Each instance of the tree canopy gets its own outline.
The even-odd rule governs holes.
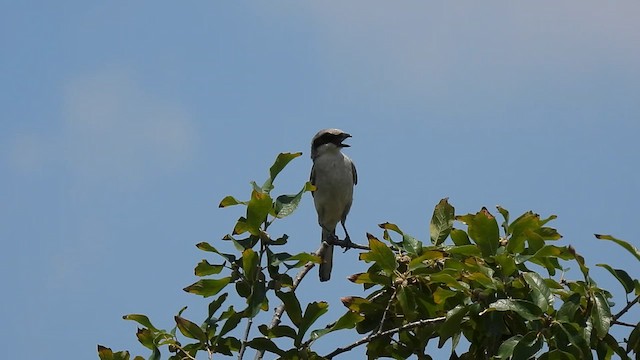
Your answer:
[[[555,216],[542,217],[531,210],[513,219],[508,210],[498,206],[496,216],[485,207],[476,213],[458,215],[445,197],[436,205],[430,223],[430,239],[422,241],[403,232],[397,224],[382,223],[378,235],[367,233],[368,244],[358,245],[363,270],[348,277],[353,283],[363,285],[367,296],[343,296],[344,314],[336,319],[325,319],[329,304],[323,301],[301,302],[297,292],[298,285],[319,261],[317,252],[287,253],[287,234],[275,237],[269,234],[269,226],[293,213],[306,192],[313,191],[313,186],[306,182],[297,194],[273,195],[275,177],[301,153],[280,153],[269,171],[269,178],[260,186],[254,181],[248,201],[226,196],[219,207],[244,206],[246,210],[223,240],[232,243],[237,252],[224,252],[206,241],[196,245],[207,256],[195,266],[195,275],[200,279],[183,290],[209,300],[208,311],[198,322],[182,316],[183,309],[174,316],[176,326],[169,330],[156,328],[146,315],[126,314],[123,319],[136,321],[140,327],[136,334],[138,341],[152,352],[147,359],[161,359],[161,349],[166,349],[171,360],[195,359],[200,353],[214,359],[214,353],[243,359],[251,348],[255,358],[320,359],[346,358],[352,349],[365,345],[368,358],[429,359],[434,346],[451,345],[451,359],[610,359],[615,355],[623,359],[640,356],[640,323],[624,316],[640,301],[640,281],[624,270],[608,264],[600,264],[624,289],[627,298],[615,311],[612,293],[596,284],[590,276],[590,264],[571,246],[553,244],[563,236],[550,225]],[[355,342],[339,345],[329,353],[317,353],[314,349],[315,340],[337,331],[357,332],[362,337]],[[640,262],[640,251],[627,242],[608,235],[595,235],[599,239],[619,245]],[[129,351],[114,351],[99,344],[97,353],[102,360],[130,359]],[[257,314],[271,311],[273,302],[278,304],[270,322],[254,323]],[[568,266],[578,266],[581,278],[574,280],[565,277]],[[615,326],[627,329],[624,339],[615,339],[610,330]],[[249,337],[254,326],[259,331],[257,336]]]

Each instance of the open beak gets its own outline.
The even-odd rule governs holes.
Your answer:
[[[349,144],[345,144],[342,142],[351,137],[352,137],[351,135],[347,133],[343,133],[342,135],[342,139],[340,143],[340,147],[350,147],[350,145]]]

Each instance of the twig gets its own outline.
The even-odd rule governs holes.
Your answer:
[[[615,320],[611,323],[614,324],[635,328],[637,325],[638,324],[633,324],[620,321],[616,320]]]
[[[246,349],[246,345],[247,341],[250,331],[253,321],[253,318],[248,318],[248,319],[246,328],[242,343],[239,351],[238,358],[240,360],[243,358],[244,353]]]
[[[381,321],[380,326],[376,334],[381,333],[383,329],[384,324],[391,305],[393,302],[397,294],[398,288],[394,288],[393,294],[391,296],[383,314]]]
[[[363,250],[371,250],[368,246],[355,243],[354,243],[350,241],[337,239],[337,238],[330,239],[332,238],[330,238],[325,240],[329,245],[334,245],[339,246],[345,249],[345,251],[353,248]]]
[[[617,320],[632,307],[632,306],[640,301],[640,295],[630,302],[628,302],[626,306],[617,314],[613,317],[614,322],[615,321]]]
[[[331,359],[337,355],[349,351],[354,348],[363,344],[370,342],[375,339],[381,337],[394,334],[407,329],[425,325],[432,323],[443,321],[447,318],[443,316],[443,317],[434,318],[430,319],[425,319],[409,323],[397,328],[391,329],[381,332],[376,333],[372,336],[368,336],[361,339],[345,347],[339,348],[328,354],[323,358]]]
[[[175,348],[181,351],[186,357],[187,358],[191,360],[197,360],[196,358],[190,355],[187,351],[183,349],[180,345],[172,344]]]
[[[315,266],[315,262],[307,262],[300,270],[296,276],[293,280],[291,291],[295,291],[301,281],[311,269]],[[269,330],[280,324],[282,315],[283,315],[285,309],[285,305],[286,304],[282,303],[275,309],[271,324],[269,326]],[[264,355],[264,350],[261,350],[256,353],[255,360],[260,360]],[[321,246],[314,254],[319,255],[323,250],[325,246]]]

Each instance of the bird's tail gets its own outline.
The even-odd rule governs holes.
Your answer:
[[[321,262],[319,266],[319,275],[320,281],[324,282],[329,280],[331,275],[333,260],[333,245],[328,245],[327,241],[333,234],[322,228],[322,246],[323,248],[321,252]]]

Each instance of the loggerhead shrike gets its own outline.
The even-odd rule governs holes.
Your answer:
[[[341,142],[352,136],[338,129],[325,129],[320,131],[313,137],[311,147],[311,158],[313,162],[310,181],[317,188],[312,194],[313,196],[319,224],[322,229],[322,241],[321,262],[319,266],[319,273],[320,281],[328,281],[331,275],[334,241],[338,239],[334,232],[339,221],[345,232],[345,244],[351,243],[345,224],[346,218],[352,204],[353,196],[353,188],[357,181],[356,169],[351,159],[341,152],[341,148],[350,146]]]

